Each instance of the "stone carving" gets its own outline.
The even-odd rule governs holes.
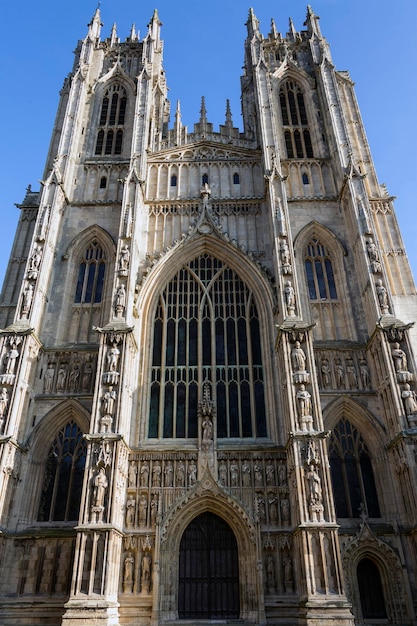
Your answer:
[[[44,379],[44,393],[47,393],[52,392],[54,375],[55,371],[55,364],[53,361],[49,361],[45,372]]]
[[[68,382],[68,390],[71,392],[76,392],[78,388],[79,383],[80,371],[80,364],[81,363],[78,362],[74,363],[69,375]]]
[[[126,503],[126,526],[130,527],[134,525],[135,514],[136,502],[134,498],[133,497],[129,497]]]
[[[123,587],[124,593],[133,593],[133,581],[135,560],[132,554],[133,553],[129,553],[124,562],[123,575]]]
[[[165,486],[168,487],[172,487],[173,483],[173,468],[172,463],[171,461],[167,461],[164,471],[165,479]]]
[[[370,387],[370,371],[366,361],[367,360],[361,359],[359,363],[360,369],[360,374],[363,388],[366,389]]]
[[[138,507],[138,522],[140,527],[145,527],[147,522],[147,514],[148,504],[147,497],[143,494],[141,494],[140,497]]]
[[[278,473],[279,485],[282,486],[287,486],[287,472],[286,465],[284,462],[280,462],[278,466]]]
[[[21,317],[27,318],[29,314],[32,302],[34,293],[34,288],[33,284],[29,283],[23,292],[23,296],[21,310]]]
[[[144,461],[141,466],[140,471],[140,486],[143,487],[148,487],[149,481],[149,465],[147,461]]]
[[[243,486],[246,487],[250,487],[251,485],[251,468],[250,464],[248,460],[244,460],[241,467],[242,477]]]
[[[152,486],[155,487],[160,487],[161,485],[161,479],[162,469],[160,464],[157,460],[153,465],[152,472]]]
[[[292,317],[295,316],[295,291],[290,280],[287,280],[285,284],[284,291],[285,302],[288,316]]]
[[[91,522],[103,522],[104,502],[106,493],[108,486],[108,482],[104,467],[101,467],[98,471],[94,479],[93,486],[93,495],[92,502],[93,500],[92,510],[93,516]]]
[[[276,485],[275,484],[275,469],[273,463],[269,461],[266,466],[266,471],[265,469],[266,477],[266,484],[270,486]]]
[[[15,372],[16,362],[19,356],[19,352],[18,352],[16,343],[12,342],[9,350],[5,357],[5,374],[10,375],[14,375]]]
[[[116,317],[122,317],[126,306],[126,292],[124,284],[122,282],[118,288],[116,292],[115,303],[115,309]]]
[[[188,468],[188,484],[190,488],[194,486],[196,484],[197,478],[197,467],[193,459],[191,461]]]
[[[381,279],[378,279],[375,284],[376,288],[376,291],[379,302],[380,308],[383,315],[389,313],[388,297],[386,289]]]
[[[267,586],[268,593],[274,593],[276,584],[275,577],[275,563],[274,558],[271,553],[268,553],[265,559],[266,582]]]
[[[287,555],[283,560],[284,586],[286,593],[293,593],[293,568],[292,559]]]
[[[263,480],[262,467],[258,461],[255,461],[254,466],[254,477],[255,485],[258,486],[262,486],[263,484]]]
[[[406,415],[412,415],[417,414],[417,410],[416,393],[412,390],[411,390],[410,386],[407,382],[404,386],[401,394],[404,404]]]
[[[380,273],[382,269],[380,261],[377,247],[372,238],[369,238],[366,243],[366,247],[371,266],[372,272],[375,273]]]
[[[0,431],[2,434],[4,428],[5,420],[7,415],[7,411],[9,400],[7,389],[3,387],[0,393]]]
[[[224,460],[220,461],[218,470],[219,476],[219,481],[222,486],[226,486],[227,484],[227,468],[226,464]]]
[[[322,489],[321,484],[321,479],[318,472],[318,469],[312,462],[305,473],[308,490],[308,501],[310,512],[310,517],[311,521],[323,521]]]
[[[284,275],[292,274],[292,268],[291,263],[290,250],[287,241],[283,238],[280,243],[280,254],[282,265],[282,270]]]
[[[271,524],[275,525],[277,524],[278,516],[277,503],[277,499],[276,497],[272,497],[268,499],[269,509],[269,519]]]
[[[281,516],[282,524],[285,526],[289,526],[290,522],[290,504],[288,498],[283,498],[285,499],[282,499],[280,504],[281,510]]]
[[[207,416],[203,419],[202,426],[202,440],[203,444],[208,444],[211,440],[212,442],[213,425],[211,420],[209,416]]]
[[[151,574],[152,560],[150,554],[147,552],[145,552],[142,558],[141,567],[141,591],[144,593],[150,593],[151,578]]]
[[[302,383],[309,383],[309,374],[306,370],[306,356],[301,346],[300,341],[296,341],[294,347],[291,352],[291,360],[293,372],[293,379],[295,384]]]
[[[185,485],[185,468],[183,463],[181,459],[177,465],[176,472],[176,483],[178,487],[184,487]]]
[[[349,386],[352,390],[358,387],[357,375],[356,368],[352,359],[347,359],[346,364],[346,369]]]
[[[321,370],[323,387],[326,388],[331,387],[331,369],[329,365],[329,362],[327,358],[324,358],[321,363]]]
[[[344,387],[345,383],[345,375],[344,368],[340,359],[336,359],[334,368],[335,370],[335,375],[337,389],[338,388]]]
[[[298,411],[299,423],[301,427],[301,430],[312,430],[313,424],[312,411],[311,394],[306,390],[305,385],[302,384],[297,392],[296,396],[298,403]]]
[[[150,505],[150,516],[151,526],[154,527],[156,526],[156,521],[159,508],[159,498],[157,493],[153,494],[152,499]]]
[[[81,389],[85,392],[90,391],[91,387],[92,378],[93,370],[93,365],[92,363],[88,358],[85,363],[81,382]]]
[[[41,261],[43,249],[35,243],[32,254],[29,259],[28,268],[28,273],[27,275],[28,279],[37,280],[39,268]]]
[[[125,244],[122,248],[120,252],[119,263],[119,275],[123,276],[127,276],[130,262],[130,251],[127,245]]]
[[[103,395],[102,400],[102,416],[100,420],[100,426],[101,424],[100,432],[110,432],[114,413],[117,396],[117,392],[116,392],[111,385]]]
[[[120,356],[120,351],[117,346],[117,343],[114,342],[110,348],[108,349],[106,357],[108,370],[110,372],[116,372],[118,369],[118,364]]]
[[[396,372],[407,372],[408,370],[407,358],[405,352],[400,348],[400,344],[397,342],[395,342],[391,351],[391,355],[393,359]]]
[[[56,385],[56,389],[59,393],[65,390],[65,387],[67,375],[67,365],[64,361],[63,364],[62,362],[58,371]]]
[[[136,487],[137,477],[137,473],[138,471],[136,462],[132,461],[131,461],[129,465],[128,476],[128,484],[129,488],[134,488]]]
[[[237,487],[239,483],[239,467],[236,461],[234,460],[233,460],[230,465],[230,470],[231,486],[233,487]]]

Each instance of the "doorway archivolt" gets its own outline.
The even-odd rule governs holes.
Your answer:
[[[258,559],[255,527],[245,512],[236,501],[223,493],[215,482],[208,479],[202,481],[195,491],[177,505],[166,518],[161,528],[160,559],[160,600],[159,605],[162,609],[161,621],[179,619],[183,610],[179,595],[180,583],[180,558],[187,536],[195,531],[194,526],[201,526],[204,534],[204,524],[210,519],[216,524],[217,517],[219,528],[223,527],[227,535],[227,525],[235,540],[237,552],[237,571],[236,581],[238,598],[237,603],[239,615],[237,617],[255,622],[259,621],[261,611],[259,590],[262,584],[256,565]]]

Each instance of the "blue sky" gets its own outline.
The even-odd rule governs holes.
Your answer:
[[[415,69],[417,60],[417,1],[408,0],[312,0],[312,9],[319,15],[322,32],[329,42],[336,68],[349,71],[356,84],[356,91],[379,180],[386,183],[389,193],[397,197],[395,207],[414,274],[417,279],[417,220],[413,193],[417,178],[417,85]],[[2,55],[0,75],[2,94],[0,101],[0,135],[3,148],[0,155],[0,208],[2,235],[0,247],[0,283],[4,277],[19,212],[13,204],[22,202],[28,183],[36,190],[42,175],[58,101],[58,95],[65,76],[71,71],[77,40],[84,37],[97,4],[86,0],[73,0],[67,3],[45,0],[38,2],[7,2],[2,11]],[[133,22],[143,38],[154,8],[158,8],[160,18],[163,23],[164,61],[171,104],[171,127],[177,99],[181,100],[182,120],[191,130],[199,115],[201,96],[205,94],[208,117],[216,129],[224,120],[226,98],[230,98],[234,124],[241,127],[240,102],[240,79],[248,9],[253,7],[264,36],[268,35],[272,16],[279,31],[286,34],[290,16],[297,30],[303,29],[307,2],[296,0],[212,0],[208,3],[191,0],[103,0],[101,4],[102,38],[108,37],[113,23],[117,23],[118,36],[124,41]]]

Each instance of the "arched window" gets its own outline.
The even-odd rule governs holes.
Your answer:
[[[363,619],[387,619],[387,614],[385,606],[383,588],[379,569],[372,559],[364,558],[359,563],[357,569],[357,574],[362,613]]]
[[[123,137],[123,128],[125,121],[127,102],[126,90],[120,84],[114,84],[108,88],[103,98],[96,141],[95,154],[99,156],[103,154],[103,147],[105,155],[119,155],[122,153]]]
[[[238,184],[240,183],[240,178],[238,173],[234,173],[233,178],[233,184],[237,185]]]
[[[182,268],[166,286],[159,298],[154,322],[151,393],[148,437],[155,438],[196,438],[198,402],[202,399],[202,386],[208,382],[217,411],[217,438],[263,437],[267,436],[259,320],[253,293],[232,269],[214,257],[204,254]]]
[[[337,517],[351,517],[356,518],[360,516],[362,506],[369,517],[380,517],[380,512],[371,459],[365,442],[359,431],[344,417],[333,430],[329,443],[329,456],[334,497]]]
[[[310,158],[314,156],[310,133],[308,129],[308,121],[303,92],[299,86],[293,81],[286,81],[280,88],[279,98],[283,125],[284,127],[284,136],[287,153],[287,158],[294,158],[294,154],[298,158]]]
[[[209,181],[208,174],[204,173],[206,174],[203,174],[202,179],[202,183],[203,185],[208,184]]]
[[[107,185],[107,178],[104,176],[100,178],[100,189],[105,189]]]
[[[104,252],[100,245],[97,241],[93,241],[87,248],[79,267],[78,277],[74,299],[74,303],[90,304],[100,303],[102,298],[105,269],[105,257]]]
[[[171,185],[172,187],[176,187],[177,185],[177,177],[175,174],[171,176]]]
[[[40,505],[38,515],[38,521],[78,521],[86,456],[86,445],[82,432],[76,422],[72,420],[65,425],[56,436],[49,451],[46,464]]]
[[[307,245],[305,257],[305,267],[309,294],[310,300],[329,300],[337,299],[337,294],[332,264],[328,250],[317,238],[313,237]]]

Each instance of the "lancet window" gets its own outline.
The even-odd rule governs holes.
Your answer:
[[[361,433],[344,417],[335,427],[329,440],[329,456],[334,497],[337,517],[346,518],[351,517],[355,518],[359,517],[362,511],[371,517],[380,517],[380,512],[373,470],[369,452]]]
[[[305,105],[304,95],[300,87],[293,81],[286,81],[281,87],[279,96],[283,127],[284,127],[284,137],[287,154],[287,158],[309,158],[314,157],[308,121],[307,113]]]
[[[329,251],[317,238],[313,237],[306,246],[305,267],[310,300],[333,300],[337,299],[337,294],[332,264]]]
[[[86,444],[81,430],[75,421],[71,420],[57,434],[48,453],[44,475],[41,499],[38,515],[38,521],[44,522],[51,521],[78,521],[86,454]]]
[[[127,97],[125,89],[120,84],[113,84],[105,93],[102,103],[96,142],[95,155],[99,156],[103,155],[119,155],[122,153],[123,141],[123,129],[125,121],[127,102]]]
[[[197,425],[198,402],[202,399],[202,386],[208,383],[217,413],[217,438],[242,438],[263,437],[267,436],[260,328],[256,303],[251,290],[230,267],[213,256],[202,255],[183,267],[166,286],[160,295],[154,319],[151,392],[148,435],[152,438],[194,438],[198,436]]]
[[[81,262],[79,267],[77,284],[74,299],[74,303],[79,304],[96,304],[101,302],[102,297],[105,271],[105,257],[104,252],[100,245],[97,241],[93,241],[86,249],[84,257]]]

